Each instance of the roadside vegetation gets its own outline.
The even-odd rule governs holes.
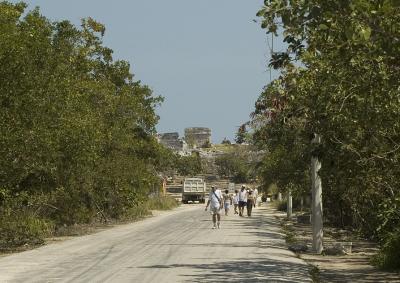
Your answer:
[[[217,171],[219,175],[227,178],[231,180],[236,183],[245,183],[250,182],[251,178],[251,172],[248,165],[248,158],[243,154],[237,152],[233,153],[226,153],[220,156],[215,159],[215,163],[217,167]]]
[[[235,144],[225,144],[223,145],[219,145],[216,149],[222,152],[215,159],[215,168],[218,175],[231,180],[232,182],[239,183],[249,183],[254,181],[256,176],[255,162],[254,162],[257,158],[258,153],[256,152],[254,147],[249,145]]]
[[[195,176],[201,174],[203,171],[203,166],[201,158],[198,154],[194,153],[192,155],[188,156],[182,156],[176,155],[176,160],[174,164],[174,167],[178,173],[182,176]]]
[[[398,1],[387,0],[377,1],[360,0],[356,1],[292,1],[268,0],[257,15],[264,30],[273,35],[283,32],[287,50],[273,53],[269,67],[281,70],[281,76],[267,85],[256,102],[249,125],[253,143],[266,152],[258,165],[259,175],[265,188],[275,183],[283,193],[290,189],[296,198],[309,195],[310,181],[310,156],[318,156],[322,163],[321,175],[322,179],[324,218],[332,225],[354,229],[363,235],[380,242],[382,249],[375,259],[376,265],[387,268],[400,268],[400,159],[400,6]],[[311,142],[316,133],[323,138],[320,145]]]
[[[313,283],[318,283],[322,282],[320,280],[320,271],[318,267],[316,266],[310,266],[309,275],[310,273],[311,278]]]
[[[12,4],[3,0],[0,4],[0,231],[0,250],[27,244],[41,244],[47,236],[51,235],[60,227],[83,223],[88,223],[139,217],[156,208],[166,209],[173,206],[170,200],[160,198],[149,200],[149,195],[157,195],[161,187],[160,172],[174,165],[173,153],[158,144],[154,136],[155,128],[158,118],[154,111],[155,107],[162,102],[162,98],[153,95],[149,87],[134,79],[128,62],[111,58],[113,51],[102,44],[105,27],[91,18],[84,19],[79,28],[66,21],[54,22],[41,15],[38,8],[27,12],[25,3]]]

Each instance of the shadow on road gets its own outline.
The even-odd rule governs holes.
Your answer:
[[[202,247],[206,248],[213,247],[225,249],[226,248],[238,248],[243,251],[243,255],[235,259],[228,259],[224,260],[224,253],[219,253],[209,258],[191,258],[191,260],[202,261],[195,263],[179,263],[147,265],[136,267],[140,269],[153,269],[159,272],[173,272],[180,275],[180,281],[191,282],[235,282],[239,283],[254,282],[311,282],[308,276],[308,266],[294,257],[294,255],[288,252],[280,228],[279,221],[272,216],[265,213],[259,213],[257,210],[252,217],[240,217],[235,215],[231,215],[223,218],[222,225],[222,230],[227,231],[222,235],[225,241],[198,243],[189,242],[185,243],[166,243],[160,245],[174,245],[186,247]],[[247,239],[251,239],[251,241],[238,240],[237,235],[233,231],[235,230],[240,231],[240,235]]]
[[[179,264],[163,265],[143,266],[138,268],[164,269],[175,268],[191,269],[195,271],[195,274],[184,275],[182,276],[187,277],[187,282],[255,282],[311,282],[309,281],[304,281],[304,268],[308,268],[303,264],[299,264],[283,262],[276,259],[255,258],[251,260],[231,261],[209,264]]]

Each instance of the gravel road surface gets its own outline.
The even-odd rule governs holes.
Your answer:
[[[221,229],[212,230],[211,215],[204,211],[204,205],[184,205],[176,209],[136,223],[121,225],[105,231],[52,244],[33,250],[7,256],[0,258],[0,282],[149,282],[303,282],[312,282],[308,274],[308,266],[285,248],[283,236],[279,231],[279,225],[273,215],[273,211],[267,207],[256,208],[251,218],[239,217],[235,215],[223,216]]]

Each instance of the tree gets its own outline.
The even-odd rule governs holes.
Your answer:
[[[258,144],[262,144],[274,156],[280,152],[279,159],[290,160],[309,156],[310,151],[317,153],[324,166],[321,172],[325,189],[324,204],[324,214],[332,223],[355,226],[370,237],[380,239],[384,243],[400,224],[400,216],[388,212],[400,196],[399,183],[399,150],[400,138],[398,134],[400,129],[399,115],[400,103],[398,99],[400,67],[399,61],[400,42],[389,40],[400,36],[400,7],[396,1],[299,1],[268,0],[258,14],[262,21],[262,28],[275,35],[279,27],[285,34],[284,40],[288,45],[287,51],[273,56],[269,66],[282,70],[282,76],[268,86],[257,102],[253,120],[256,129],[255,138]],[[313,149],[308,137],[317,131],[323,138],[323,144]],[[298,184],[295,168],[289,168],[288,177]],[[283,181],[283,177],[278,175],[273,178]]]
[[[216,158],[215,163],[217,166],[217,170],[219,175],[230,178],[233,181],[239,183],[245,183],[249,182],[252,178],[251,169],[249,165],[249,161],[247,156],[243,153],[235,152],[237,153],[227,153],[220,156]]]
[[[2,1],[0,5],[0,193],[0,238],[8,240],[15,226],[24,231],[33,231],[26,225],[41,223],[35,226],[39,231],[32,233],[33,237],[41,235],[45,227],[94,221],[100,214],[105,218],[121,218],[146,199],[152,187],[160,182],[156,172],[164,166],[161,160],[164,153],[153,136],[158,117],[155,113],[155,106],[162,102],[161,98],[153,95],[149,87],[134,79],[127,61],[114,61],[112,55],[113,51],[102,44],[105,27],[91,18],[83,19],[80,29],[67,21],[53,22],[41,15],[39,9],[25,12],[26,5],[22,3],[14,4]],[[6,236],[2,231],[11,231]]]
[[[177,160],[177,170],[180,175],[185,176],[194,176],[200,174],[202,171],[202,166],[201,159],[199,155],[195,153],[191,154],[193,155],[187,156],[179,156]]]
[[[248,133],[247,134],[246,124],[242,124],[238,129],[237,134],[236,132],[235,142],[238,144],[242,144],[246,142],[247,141],[247,137]]]

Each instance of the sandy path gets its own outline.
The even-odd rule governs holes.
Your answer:
[[[175,282],[310,282],[307,265],[286,249],[279,229],[279,225],[272,215],[272,211],[264,207],[256,209],[252,218],[233,216],[223,217],[221,229],[211,230],[210,215],[204,211],[204,205],[187,205],[179,208],[139,222],[123,225],[98,233],[44,246],[37,249],[0,258],[0,282]]]

